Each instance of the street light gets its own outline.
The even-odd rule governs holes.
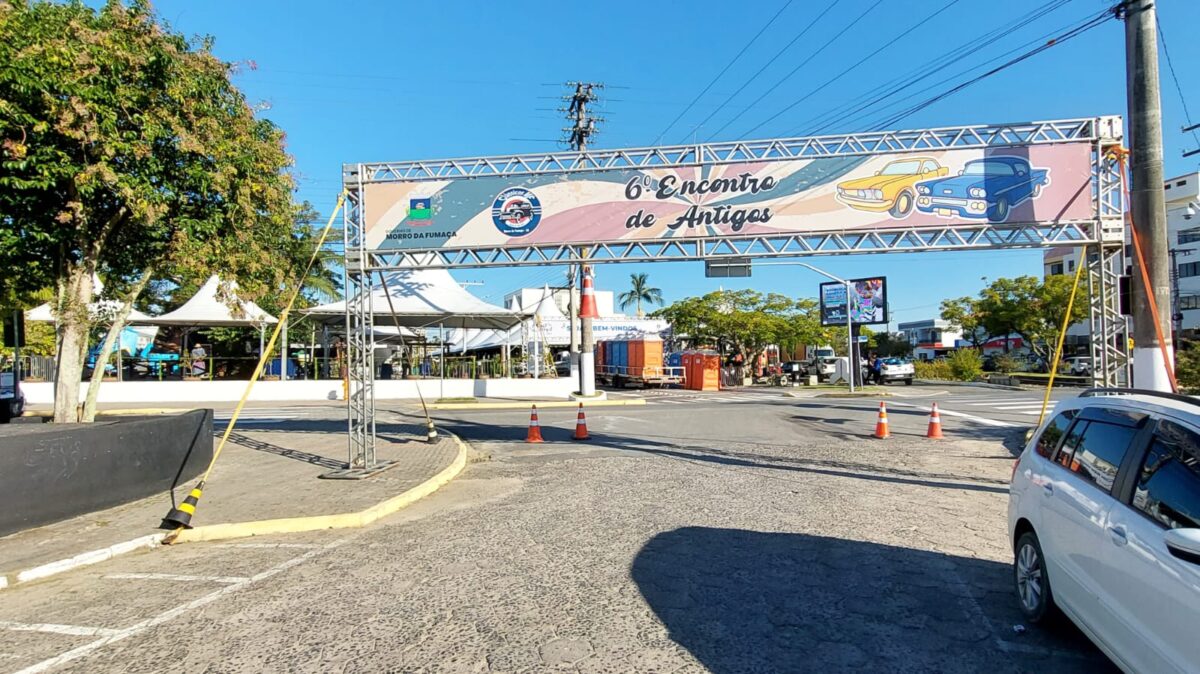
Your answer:
[[[856,376],[854,359],[853,355],[855,347],[850,306],[850,299],[853,289],[852,282],[834,275],[807,263],[795,261],[762,262],[756,266],[801,266],[844,285],[846,292],[845,300],[846,320],[848,332],[848,348],[847,352],[849,381],[849,392],[855,392],[855,380]]]

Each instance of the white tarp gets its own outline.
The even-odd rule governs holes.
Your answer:
[[[173,311],[141,322],[152,325],[165,325],[207,327],[259,327],[265,324],[278,323],[277,319],[268,314],[251,301],[241,300],[236,301],[237,311],[218,298],[219,279],[217,275],[212,275],[191,299]],[[231,284],[231,290],[236,292],[236,284]]]
[[[115,300],[97,300],[89,305],[89,314],[93,320],[104,321],[111,321],[122,306],[122,302]],[[29,322],[56,322],[56,318],[50,303],[45,303],[25,312],[25,320]],[[125,324],[139,323],[151,317],[132,308]],[[105,286],[97,275],[93,275],[93,282],[94,294],[99,295]]]
[[[442,323],[447,327],[505,329],[520,323],[526,314],[506,309],[480,300],[461,287],[445,269],[408,269],[386,273],[387,289],[391,296],[391,307],[382,285],[372,290],[372,303],[375,325],[397,325],[409,327],[434,327]],[[345,300],[303,310],[304,314],[329,321],[344,320],[346,308]]]

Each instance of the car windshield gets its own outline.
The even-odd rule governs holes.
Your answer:
[[[818,349],[816,352],[816,357],[823,358],[830,357],[834,357],[834,351],[831,349]]]
[[[904,363],[903,359],[892,357],[891,358],[887,358],[882,361],[884,364],[893,365],[900,365]]]
[[[920,160],[908,160],[906,161],[896,161],[889,164],[880,171],[880,175],[911,175],[919,173]]]
[[[1012,165],[1006,162],[1005,161],[976,161],[968,163],[964,168],[963,175],[1013,175],[1014,171]]]

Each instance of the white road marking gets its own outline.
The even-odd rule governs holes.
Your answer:
[[[247,581],[248,577],[232,576],[182,575],[178,574],[151,573],[120,573],[103,575],[102,578],[107,579],[142,580],[158,580],[180,582],[210,582],[231,584]]]
[[[939,415],[963,418],[985,425],[1000,427],[1018,427],[1020,424],[995,420],[945,409],[939,405]],[[931,407],[907,403],[890,402],[889,405],[904,407],[921,410],[927,412],[931,411]]]
[[[238,591],[301,564],[318,555],[338,547],[344,543],[346,539],[340,539],[318,549],[312,550],[299,556],[288,560],[235,584],[231,584],[128,627],[116,631],[112,634],[62,653],[58,655],[17,671],[13,674],[39,674],[88,655],[93,652],[108,645],[136,635],[146,630],[174,619],[188,612],[211,603],[227,595]]]
[[[109,637],[115,635],[119,630],[96,627],[54,624],[8,622],[10,621],[0,621],[0,629],[12,631],[39,632],[75,636]]]

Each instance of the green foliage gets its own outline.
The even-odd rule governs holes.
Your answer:
[[[1021,371],[1022,365],[1019,359],[1009,354],[999,354],[993,357],[993,362],[998,373],[1009,373]]]
[[[713,292],[703,296],[686,298],[657,311],[653,315],[671,322],[676,334],[687,335],[694,344],[707,344],[738,352],[748,357],[769,344],[778,344],[788,351],[799,345],[827,343],[829,333],[820,326],[816,301],[809,299],[793,299],[777,293],[764,294],[753,290],[726,290]]]
[[[946,361],[953,379],[960,381],[975,381],[983,375],[982,358],[977,350],[964,348],[954,350],[947,356]]]
[[[910,357],[913,350],[912,344],[902,335],[898,336],[884,332],[875,335],[873,349],[882,357]]]
[[[942,300],[940,317],[949,323],[951,328],[961,331],[964,339],[970,341],[975,348],[980,348],[987,338],[986,331],[983,325],[982,314],[979,308],[979,300],[969,297],[962,297],[955,299]]]
[[[1052,353],[1062,327],[1074,280],[1074,276],[1052,275],[1042,280],[1032,276],[1023,276],[1012,279],[998,279],[981,292],[981,297],[976,306],[980,322],[989,334],[998,336],[1013,333],[1020,335],[1034,353],[1048,359]],[[1084,320],[1087,316],[1088,300],[1088,289],[1081,285],[1077,292],[1067,325]]]
[[[946,360],[926,361],[919,360],[914,362],[914,374],[917,379],[950,381],[954,379],[953,374]]]
[[[1186,393],[1194,395],[1200,392],[1200,349],[1193,344],[1181,344],[1175,355],[1175,370],[1176,378],[1180,388]]]
[[[629,291],[619,294],[617,299],[621,308],[625,309],[635,304],[637,316],[643,316],[642,303],[662,305],[664,301],[660,288],[649,287],[647,273],[633,273],[631,277],[631,287]]]

